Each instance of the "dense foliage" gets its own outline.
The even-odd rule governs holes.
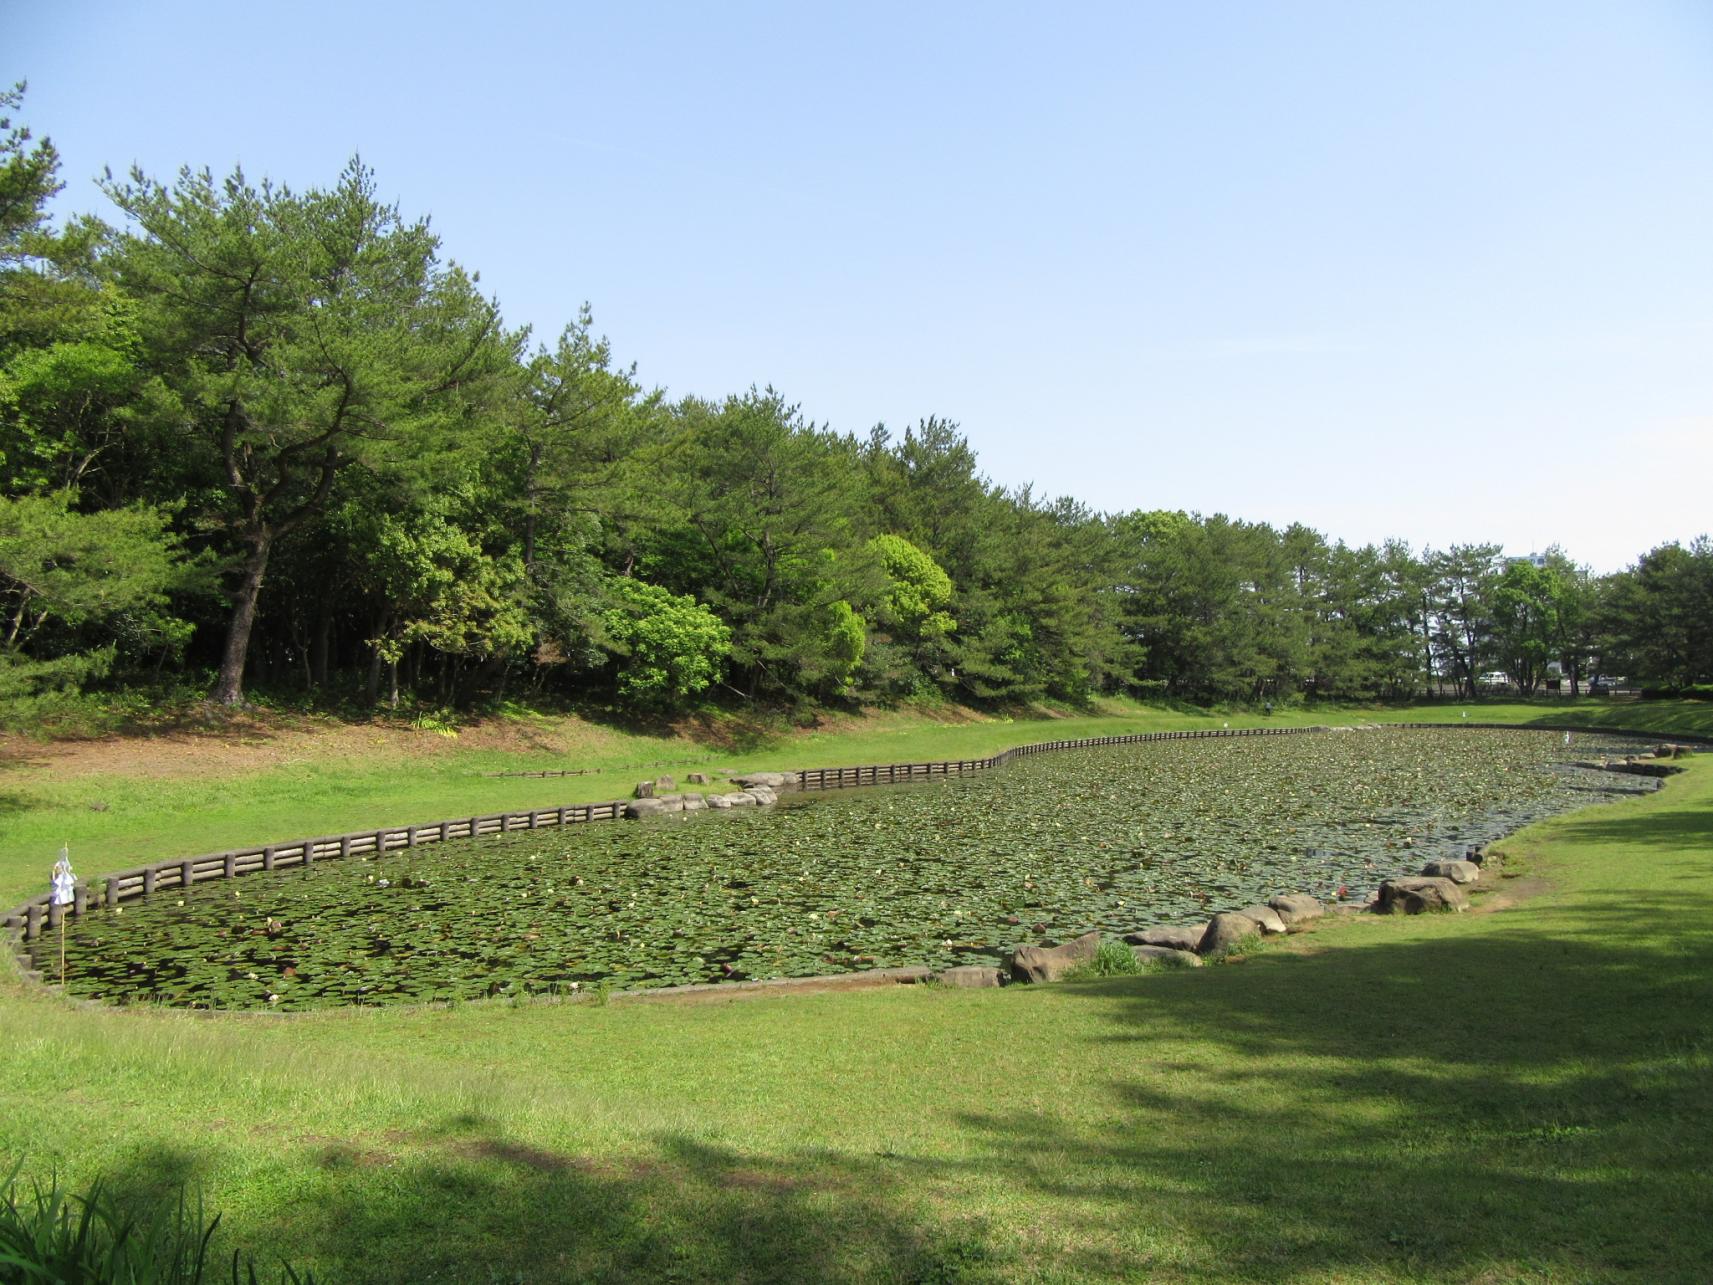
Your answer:
[[[1348,547],[1313,530],[1169,511],[1106,514],[991,483],[957,426],[932,416],[903,432],[838,433],[813,422],[774,389],[670,402],[618,365],[585,306],[550,347],[511,329],[428,228],[378,200],[373,174],[354,160],[329,187],[304,192],[186,169],[168,184],[140,173],[103,185],[119,219],[49,226],[45,204],[58,188],[56,153],[0,119],[0,697],[14,706],[50,690],[186,674],[232,704],[254,685],[347,700],[461,703],[517,687],[669,711],[712,696],[783,704],[942,695],[996,702],[1128,692],[1202,701],[1402,697],[1452,687],[1474,694],[1482,674],[1502,670],[1522,692],[1615,672],[1671,688],[1713,681],[1713,544],[1664,545],[1624,574],[1597,580],[1556,551],[1541,560],[1504,560],[1494,545]]]

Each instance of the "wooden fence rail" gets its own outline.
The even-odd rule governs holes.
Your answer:
[[[116,909],[126,900],[174,889],[188,889],[201,882],[239,877],[256,872],[312,866],[316,861],[363,856],[382,856],[421,846],[520,831],[623,819],[627,799],[465,817],[234,849],[225,852],[162,861],[79,881],[71,907],[53,906],[47,893],[26,900],[0,916],[0,924],[22,956],[25,944],[58,927],[67,911],[76,916],[102,909]],[[1312,734],[1333,730],[1323,726],[1172,731],[1053,741],[1014,747],[989,758],[799,770],[785,774],[802,790],[824,790],[923,781],[993,769],[1019,758],[1048,752],[1165,741]],[[1484,729],[1556,731],[1713,745],[1713,738],[1571,724],[1521,726],[1461,720],[1454,723],[1413,722],[1383,725],[1411,729]],[[26,955],[21,962],[27,976],[32,972]]]

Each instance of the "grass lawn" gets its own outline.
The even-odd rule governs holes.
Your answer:
[[[822,1279],[1707,1281],[1713,1272],[1713,886],[1713,755],[1700,755],[1660,793],[1546,822],[1504,843],[1510,877],[1475,915],[1339,922],[1228,965],[1139,978],[987,992],[912,988],[696,1003],[525,1004],[250,1017],[70,1008],[52,995],[0,980],[0,1153],[81,1183],[101,1171],[130,1198],[193,1178],[223,1212],[222,1243],[287,1257],[329,1280]],[[473,751],[337,771],[315,758],[224,776],[70,774],[24,763],[1,776],[11,800],[0,878],[15,894],[45,861],[12,833],[83,821],[90,844],[119,832],[118,799],[162,846],[86,862],[90,873],[145,856],[279,836],[419,817],[579,798],[591,778],[512,782],[478,777],[532,751]],[[749,747],[730,764],[800,766],[974,755],[1024,741],[1192,725],[1189,714],[1128,709],[1102,719],[891,730]],[[1616,721],[1692,733],[1703,710],[1611,706]],[[1524,722],[1558,708],[1481,705],[1470,716]],[[588,753],[634,756],[640,747],[610,741]],[[685,765],[721,762],[682,746]]]

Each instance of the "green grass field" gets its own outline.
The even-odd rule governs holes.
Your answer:
[[[1223,967],[992,993],[913,988],[702,1003],[552,1003],[252,1017],[75,1008],[6,974],[0,990],[0,1154],[81,1183],[101,1171],[130,1200],[193,1180],[224,1213],[221,1242],[313,1267],[324,1280],[805,1279],[1706,1281],[1713,1273],[1713,769],[1705,754],[1659,793],[1544,823],[1506,842],[1505,908],[1465,916],[1340,922]],[[557,782],[489,780],[477,772],[557,764],[514,750],[340,768],[314,760],[216,779],[54,773],[25,763],[9,769],[0,881],[14,893],[34,891],[37,845],[78,820],[90,873],[133,859],[360,824],[611,795],[635,770]],[[604,741],[587,754],[626,764],[679,752],[685,765],[802,766],[973,755],[1026,741],[1194,724],[1186,713],[1127,709],[1097,720],[882,727],[711,756],[684,742]],[[1599,708],[1618,724],[1704,732],[1707,706]],[[109,863],[92,852],[118,830],[119,812],[150,839]],[[1539,720],[1557,708],[1482,705],[1470,717]],[[1440,717],[1435,711],[1348,712],[1344,720]]]

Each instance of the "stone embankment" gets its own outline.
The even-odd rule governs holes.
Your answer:
[[[1471,905],[1463,886],[1479,882],[1486,856],[1482,848],[1469,848],[1467,860],[1428,862],[1420,875],[1383,881],[1374,899],[1362,904],[1336,903],[1330,908],[1311,895],[1300,893],[1275,895],[1267,903],[1216,914],[1202,924],[1149,926],[1126,933],[1120,937],[1141,963],[1173,967],[1199,967],[1207,960],[1221,958],[1259,939],[1309,931],[1325,914],[1457,912]],[[1002,967],[963,966],[930,973],[927,979],[948,985],[985,987],[1016,983],[1042,983],[1060,980],[1095,961],[1103,940],[1101,932],[1091,931],[1059,945],[1018,945]]]
[[[624,807],[624,815],[627,820],[675,812],[689,812],[705,810],[724,810],[736,807],[771,806],[777,803],[779,790],[789,788],[793,781],[793,773],[756,773],[732,778],[732,783],[740,787],[737,791],[715,793],[677,792],[675,778],[664,776],[641,782],[635,788],[635,798]],[[692,772],[686,779],[692,784],[708,784],[707,775]]]

